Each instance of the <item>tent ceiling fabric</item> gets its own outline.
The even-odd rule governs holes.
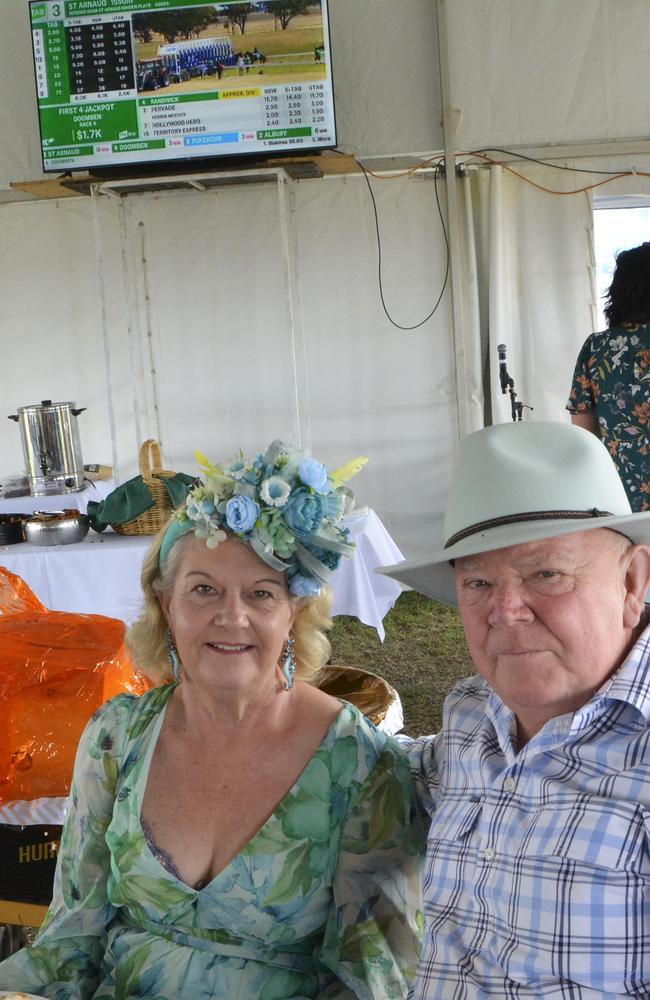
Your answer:
[[[456,141],[459,149],[476,149],[488,146],[532,145],[597,141],[648,136],[647,98],[650,80],[650,6],[646,0],[542,0],[451,0],[446,4],[449,50],[451,103],[461,112]]]

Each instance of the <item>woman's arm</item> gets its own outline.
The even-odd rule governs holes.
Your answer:
[[[342,983],[323,994],[328,998],[362,998],[366,1000],[403,1000],[415,975],[423,925],[421,905],[421,866],[426,843],[426,828],[416,804],[408,760],[394,740],[388,740],[379,755],[377,762],[351,804],[342,832],[338,864],[334,879],[332,904],[320,958],[337,976]]]
[[[571,415],[571,419],[573,424],[584,428],[600,437],[598,426],[597,409],[598,390],[592,377],[597,371],[597,347],[593,341],[593,336],[589,336],[584,343],[578,355],[575,365],[570,393],[566,408]]]
[[[118,767],[132,696],[119,696],[100,708],[85,728],[77,750],[67,818],[63,832],[55,876],[53,899],[42,927],[33,944],[0,963],[0,988],[37,993],[60,1000],[85,1000],[92,997],[97,987],[98,973],[104,946],[104,931],[115,913],[107,898],[107,879],[109,868],[109,854],[104,835],[111,820]]]
[[[572,424],[583,428],[589,431],[598,437],[600,437],[598,422],[596,414],[594,410],[585,410],[587,411],[578,412],[571,414],[571,420]]]

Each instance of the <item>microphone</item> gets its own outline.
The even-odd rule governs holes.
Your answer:
[[[499,365],[499,375],[502,394],[505,394],[509,387],[510,383],[510,379],[507,372],[506,361],[506,344],[500,344],[497,346]]]

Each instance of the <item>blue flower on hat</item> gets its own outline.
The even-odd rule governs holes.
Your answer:
[[[337,569],[341,558],[340,553],[333,552],[319,547],[315,545],[310,545],[309,550],[324,566],[333,571]],[[345,528],[340,534],[340,539],[347,541],[348,532]]]
[[[246,495],[238,495],[231,498],[226,505],[226,521],[228,526],[232,531],[242,534],[249,532],[254,526],[257,519],[260,513],[260,509],[257,503],[250,497]]]
[[[192,531],[212,549],[227,537],[225,528],[253,546],[254,551],[272,567],[286,572],[291,593],[307,598],[320,593],[325,579],[337,568],[342,554],[349,555],[353,548],[341,523],[349,491],[344,485],[367,462],[365,458],[354,459],[330,475],[323,464],[275,439],[266,450],[251,460],[240,453],[222,466],[216,465],[201,452],[197,452],[197,460],[206,479],[205,483],[198,482],[188,496],[184,506],[175,513],[160,550],[159,563],[163,566],[172,544],[187,531]]]
[[[290,592],[296,596],[301,597],[312,597],[317,596],[320,592],[323,585],[313,577],[307,577],[298,573],[291,578],[289,585]]]
[[[305,485],[322,493],[327,483],[328,477],[327,470],[324,465],[311,457],[308,457],[301,460],[298,466],[298,473],[301,480]]]
[[[223,471],[225,475],[235,480],[243,479],[247,471],[247,461],[242,457],[238,457],[225,464],[223,468]]]
[[[291,531],[299,538],[305,538],[317,531],[323,521],[323,504],[319,495],[313,494],[308,490],[301,487],[294,491],[287,502],[283,510],[284,519]]]

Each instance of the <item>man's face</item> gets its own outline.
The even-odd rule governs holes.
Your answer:
[[[626,571],[635,550],[623,536],[603,528],[519,545],[459,559],[454,568],[460,610],[471,655],[480,674],[517,716],[522,743],[536,733],[549,719],[575,710],[586,702],[620,664],[633,639],[642,605],[631,597]]]

